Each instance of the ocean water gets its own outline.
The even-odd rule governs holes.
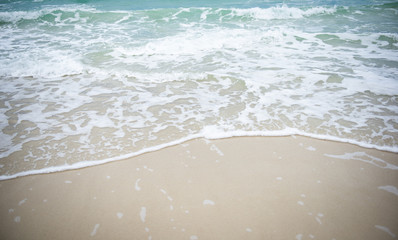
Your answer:
[[[383,0],[342,1],[338,0],[269,1],[265,0],[178,0],[118,1],[0,0],[0,180],[31,174],[65,170],[117,160],[180,143],[197,137],[218,138],[237,136],[283,136],[296,134],[315,138],[346,142],[387,151],[398,152],[398,2]]]

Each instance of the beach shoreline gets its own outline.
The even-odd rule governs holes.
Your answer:
[[[283,3],[275,0],[227,1],[128,1],[87,1],[36,0],[32,1],[4,1],[0,5],[0,240],[5,239],[211,239],[398,239],[398,61],[398,5],[390,0],[319,1],[293,0]]]
[[[398,194],[397,187],[398,179],[397,164],[398,154],[360,147],[355,145],[297,136],[282,137],[237,137],[215,140],[200,138],[127,159],[75,170],[21,177],[15,179],[0,181],[0,238],[5,239],[219,239],[395,239],[398,233]]]

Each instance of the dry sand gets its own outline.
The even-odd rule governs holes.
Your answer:
[[[365,239],[398,239],[398,154],[362,148],[353,145],[293,136],[289,137],[248,137],[213,140],[198,139],[179,145],[125,160],[88,168],[58,173],[30,176],[0,182],[0,239],[169,239]]]

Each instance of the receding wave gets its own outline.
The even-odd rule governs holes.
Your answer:
[[[235,136],[283,136],[295,134],[356,144],[388,151],[398,152],[398,53],[398,31],[391,20],[382,26],[371,17],[383,13],[383,19],[394,19],[396,13],[366,6],[294,7],[280,5],[267,8],[179,8],[126,11],[106,11],[83,5],[65,5],[61,7],[45,7],[39,10],[4,12],[0,13],[0,84],[0,174],[2,179],[30,174],[64,170],[113,161],[199,137],[220,138]]]

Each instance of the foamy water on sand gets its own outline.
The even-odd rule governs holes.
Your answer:
[[[35,173],[56,171],[92,165],[120,159],[183,142],[197,137],[218,138],[234,136],[278,136],[295,134],[352,143],[362,146],[398,152],[398,28],[398,5],[388,1],[356,2],[330,4],[322,2],[315,4],[293,2],[282,5],[271,3],[264,5],[259,2],[236,4],[207,4],[187,6],[169,5],[129,7],[122,1],[111,7],[103,3],[71,4],[42,2],[29,2],[30,6],[16,3],[0,3],[0,179]]]

